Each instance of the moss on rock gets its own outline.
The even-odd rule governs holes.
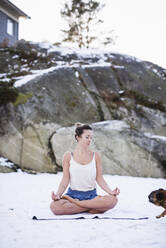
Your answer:
[[[32,98],[33,94],[30,92],[25,93],[25,94],[20,92],[17,97],[14,103],[14,105],[15,107],[19,105],[20,104],[25,104],[29,98]]]

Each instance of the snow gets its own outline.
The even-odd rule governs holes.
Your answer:
[[[135,61],[139,63],[143,62],[142,61],[142,60],[130,55],[120,53],[116,52],[116,54],[123,55],[123,58],[121,55],[121,60],[123,61],[125,56],[126,60],[126,61],[130,63],[130,62]]]
[[[67,68],[72,66],[67,62],[65,65],[64,62],[59,61],[57,66],[54,66],[47,69],[37,70],[31,70],[32,75],[27,75],[18,79],[14,84],[15,88],[20,87],[24,85],[30,81],[30,80],[34,79],[39,76],[43,75],[43,74],[51,72],[60,68]],[[97,66],[95,67],[106,67],[106,66],[110,67],[111,64],[107,62],[104,62],[104,60],[101,64],[99,63],[95,63],[87,65],[83,65],[82,67],[84,68],[93,67]],[[80,66],[77,64],[73,64],[73,66],[78,67]],[[76,78],[78,75],[79,74],[75,74]],[[6,78],[5,81],[7,80]]]
[[[94,66],[103,64],[103,66],[110,66],[111,62],[106,63],[109,54],[109,59],[116,57],[112,54],[113,52],[113,50],[108,50],[107,48],[103,49],[91,48],[92,49],[82,48],[70,47],[70,44],[67,48],[67,46],[60,46],[52,45],[52,44],[48,42],[34,43],[34,42],[31,44],[36,44],[40,46],[42,48],[47,49],[47,53],[49,54],[55,52],[59,52],[62,56],[66,56],[70,54],[77,54],[77,55],[80,59],[83,58],[94,58],[98,57],[98,61],[97,63],[93,63],[91,62]],[[132,56],[126,55],[124,55],[128,60],[133,61],[141,62],[142,61]],[[115,69],[116,68],[124,69],[124,66],[112,65]],[[115,52],[118,54],[121,54],[117,52]]]
[[[36,70],[32,70],[28,64],[26,59],[21,59],[25,64],[20,67],[20,72],[25,71],[29,72],[31,74],[22,77],[12,78],[17,81],[14,83],[14,87],[20,87],[33,79],[46,73],[48,73],[56,69],[63,68],[74,67],[76,68],[82,66],[84,69],[92,67],[106,67],[125,70],[125,66],[121,65],[116,65],[111,62],[111,58],[115,57],[113,51],[105,49],[90,49],[82,48],[82,49],[70,47],[65,47],[53,45],[47,42],[39,42],[41,43],[34,42],[30,43],[37,45],[43,49],[47,49],[46,53],[38,52],[38,56],[45,57],[47,53],[48,57],[50,53],[58,53],[62,56],[68,56],[73,54],[77,56],[77,60],[65,61],[59,61],[52,57],[52,62],[56,65],[46,69]],[[116,53],[117,56],[119,54],[121,61],[125,60],[130,63],[131,61],[135,61],[139,63],[143,61],[131,56],[124,54]],[[157,70],[151,66],[149,68],[156,74],[164,79],[164,73]],[[11,81],[7,74],[0,74],[1,81],[7,82]],[[12,67],[9,64],[9,69],[13,70],[19,69],[17,64]],[[33,61],[33,66],[38,63],[38,60]],[[11,58],[17,59],[19,55],[15,55]],[[32,51],[36,51],[33,47]],[[79,74],[75,74],[76,77]]]
[[[165,74],[166,70],[164,70],[164,73],[160,71],[155,68],[152,69],[152,70],[156,75],[164,80],[165,78]]]
[[[7,158],[1,157],[0,158],[0,166],[6,166],[10,168],[12,168],[14,164],[11,162],[9,162]]]
[[[97,55],[103,58],[104,59],[106,59],[106,55],[105,57],[104,53],[111,53],[111,51],[109,51],[106,49],[95,49],[79,48],[67,46],[56,46],[49,43],[36,43],[42,48],[48,49],[48,54],[54,52],[59,52],[64,56],[70,54],[76,53],[81,57],[87,57],[91,56],[92,57]],[[110,56],[113,57],[113,55]]]
[[[92,124],[94,127],[99,128],[110,130],[123,131],[121,130],[125,129],[129,128],[129,124],[128,126],[127,123],[123,121],[115,120],[107,120],[109,121],[105,121],[97,122]]]
[[[86,64],[81,66],[83,67],[81,68],[89,68],[92,67],[90,68],[97,67],[110,67],[111,65],[111,63],[110,62],[106,62],[102,61],[101,63],[101,60],[99,61],[98,62],[87,65]]]
[[[108,54],[114,52],[113,51],[113,50],[104,49],[90,48],[92,49],[83,48],[79,49],[79,48],[68,47],[64,47],[60,46],[60,47],[53,45],[49,43],[36,43],[42,48],[48,49],[48,54],[54,52],[59,52],[64,56],[70,54],[77,53],[77,56],[78,54],[80,58],[85,58],[90,56],[92,58],[98,56],[101,60],[102,62],[106,60],[107,60],[107,58],[106,54],[109,55],[109,58],[114,58],[114,54]],[[130,55],[123,54],[123,56],[124,56],[127,58],[128,62],[135,61],[139,63],[143,61],[133,56],[128,56]],[[124,66],[116,66],[116,68],[124,68]],[[121,53],[116,52],[117,54],[122,55]],[[123,61],[125,59],[122,57],[121,57]]]
[[[3,78],[5,79],[1,79],[1,82],[10,82],[10,79],[8,78]]]
[[[124,69],[126,67],[122,66],[114,65],[111,64],[111,67],[118,69]]]
[[[20,87],[28,82],[33,79],[46,73],[48,73],[55,70],[55,67],[51,67],[51,68],[40,70],[34,70],[30,71],[34,74],[31,75],[28,75],[23,77],[15,82],[14,86],[16,87]]]
[[[32,175],[21,172],[18,173],[0,174],[0,193],[1,197],[0,206],[0,216],[1,220],[0,241],[0,248],[30,248],[35,248],[39,247],[48,248],[52,247],[71,248],[84,248],[88,247],[103,248],[121,248],[125,246],[129,248],[166,248],[166,217],[158,219],[154,218],[164,210],[148,202],[148,196],[151,191],[160,188],[166,188],[166,179],[139,178],[119,176],[104,175],[105,179],[112,189],[117,186],[120,188],[121,192],[119,196],[119,204],[112,210],[112,214],[118,211],[120,216],[125,211],[139,213],[140,216],[146,216],[150,218],[146,220],[117,220],[105,219],[65,220],[43,221],[35,221],[31,219],[30,212],[34,211],[36,215],[42,208],[50,214],[49,206],[50,202],[50,194],[52,190],[56,191],[63,173],[54,174],[42,174]],[[98,193],[103,194],[102,190],[98,188]]]
[[[147,137],[151,139],[156,139],[160,141],[166,142],[166,136],[153,135],[150,133],[144,133],[146,137]]]
[[[126,91],[123,90],[118,91],[119,94],[122,94]]]
[[[151,71],[163,80],[165,80],[166,79],[165,75],[166,71],[165,69],[161,71],[160,69],[162,69],[160,67],[151,63],[152,64],[146,64],[146,68],[149,70],[153,70]]]
[[[14,59],[18,59],[20,57],[17,55],[15,55],[11,58]]]
[[[75,75],[78,79],[79,78],[79,74],[76,70]]]
[[[0,73],[0,78],[2,78],[7,76],[7,73]]]

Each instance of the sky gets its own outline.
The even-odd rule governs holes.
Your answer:
[[[114,34],[117,38],[115,39],[116,43],[115,45],[110,47],[109,50],[137,57],[138,59],[145,60],[155,63],[164,68],[166,68],[166,31],[165,33],[166,25],[166,0],[100,0],[106,4],[99,16],[104,20],[103,30],[114,30]],[[62,32],[60,31],[66,27],[66,23],[62,18],[60,14],[60,10],[63,0],[46,0],[48,1],[40,0],[12,0],[10,1],[32,18],[30,19],[26,19],[20,18],[20,24],[19,39],[23,39],[36,42],[47,41],[54,43],[60,41],[62,37]]]

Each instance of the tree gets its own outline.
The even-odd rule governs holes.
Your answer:
[[[97,18],[97,14],[102,10],[105,5],[106,4],[102,4],[98,2],[100,1],[88,0],[66,0],[62,9],[61,8],[61,13],[62,17],[66,20],[68,25],[68,29],[66,30],[62,30],[65,36],[65,37],[62,42],[72,42],[77,44],[80,48],[84,47],[89,48],[90,44],[94,42],[94,41],[99,39],[96,35],[95,29],[98,25],[103,23],[103,20]],[[113,42],[113,39],[110,37],[102,37],[105,39],[102,41],[99,42],[106,45]]]

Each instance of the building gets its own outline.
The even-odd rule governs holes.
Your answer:
[[[19,30],[19,18],[22,17],[27,18],[31,18],[21,10],[14,5],[14,4],[7,0],[0,0],[0,42],[1,44],[4,43],[10,46],[11,46],[18,40]]]

